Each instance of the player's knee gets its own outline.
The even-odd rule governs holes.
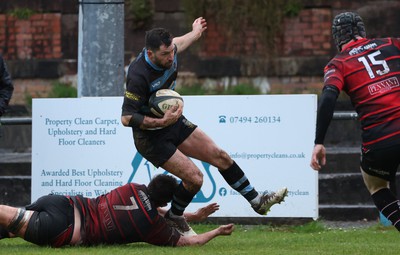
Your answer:
[[[199,170],[200,171],[196,171],[190,174],[190,178],[188,179],[184,179],[182,180],[187,190],[197,193],[201,188],[203,183],[203,175],[201,171]]]
[[[190,177],[190,180],[186,181],[186,182],[190,188],[191,191],[196,192],[200,190],[202,186],[203,182],[203,175],[201,171],[197,171],[193,173],[192,173]]]

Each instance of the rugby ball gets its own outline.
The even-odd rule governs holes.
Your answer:
[[[167,110],[176,105],[182,105],[183,107],[183,99],[180,94],[173,90],[169,89],[161,89],[152,94],[149,99],[149,104],[150,110],[154,115],[158,117],[162,117],[165,113]]]

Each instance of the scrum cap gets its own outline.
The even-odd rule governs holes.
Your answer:
[[[347,43],[352,40],[356,40],[355,36],[357,35],[364,38],[366,37],[366,33],[364,24],[362,18],[358,14],[351,12],[346,12],[338,14],[333,20],[332,27],[332,34],[335,44],[340,52],[342,48],[342,45]]]

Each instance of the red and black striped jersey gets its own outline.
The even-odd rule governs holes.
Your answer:
[[[107,244],[141,242],[145,242],[156,245],[167,246],[175,246],[181,236],[178,231],[166,224],[165,219],[159,215],[157,209],[150,200],[148,194],[146,185],[130,183],[123,186],[119,187],[104,195],[94,198],[87,198],[80,196],[71,197],[80,212],[84,229],[82,239],[84,245],[92,245],[104,243]]]
[[[337,87],[339,91],[343,90],[348,94],[361,122],[363,147],[366,149],[387,147],[396,144],[400,143],[400,39],[392,38],[387,38],[369,39],[363,38],[350,43],[337,55],[328,63],[324,70],[324,85],[333,85]]]

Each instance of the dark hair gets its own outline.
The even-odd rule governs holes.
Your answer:
[[[148,190],[151,201],[152,200],[156,207],[158,207],[164,205],[172,200],[174,192],[178,186],[178,183],[177,179],[172,176],[168,175],[159,174],[152,178],[152,179],[148,185]]]
[[[360,36],[364,38],[366,37],[366,33],[364,24],[362,19],[357,13],[349,12],[339,13],[333,20],[332,25],[332,34],[335,44],[340,52],[342,48],[342,45],[347,43],[352,40],[356,40],[356,35]]]
[[[173,37],[171,33],[167,30],[163,28],[155,28],[146,32],[145,39],[145,46],[147,49],[154,50],[154,51],[159,49],[162,44],[163,44],[168,47],[171,45]]]

